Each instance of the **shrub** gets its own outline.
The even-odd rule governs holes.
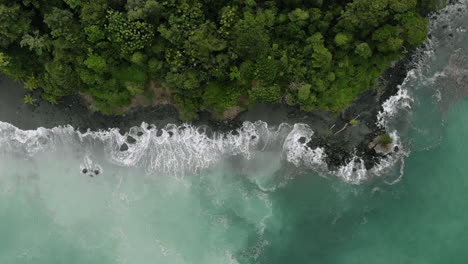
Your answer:
[[[393,138],[392,140],[391,136],[387,133],[384,134],[379,137],[378,143],[384,146],[387,146],[393,143]]]
[[[37,99],[33,99],[32,96],[28,94],[27,96],[26,94],[23,100],[25,104],[34,104],[36,100]]]
[[[355,126],[358,124],[358,120],[354,119],[352,119],[349,123],[350,125]]]
[[[265,102],[278,103],[280,100],[282,96],[282,92],[280,86],[275,84],[276,85],[268,86],[255,86],[250,90],[249,95],[252,102]]]

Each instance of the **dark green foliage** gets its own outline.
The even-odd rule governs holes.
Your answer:
[[[298,93],[298,97],[299,101],[306,101],[309,99],[311,92],[311,88],[313,87],[309,84],[301,84],[297,87]]]
[[[93,26],[85,27],[84,30],[85,32],[89,41],[94,43],[104,39],[105,35],[105,33],[100,27],[96,25],[91,25]]]
[[[103,57],[99,56],[92,55],[85,60],[84,63],[87,67],[97,72],[98,73],[104,73],[107,69],[107,65],[105,60]]]
[[[208,84],[203,95],[203,104],[206,110],[212,111],[216,114],[221,114],[226,109],[230,107],[236,106],[238,97],[242,92],[238,90],[230,89],[232,87],[225,87],[222,83],[213,82]]]
[[[55,97],[59,97],[72,94],[77,91],[79,91],[83,88],[83,84],[80,79],[80,78],[72,66],[62,61],[57,61],[53,61],[45,64],[45,69],[43,89],[44,89],[45,93]]]
[[[268,86],[253,86],[249,92],[249,94],[251,102],[267,102],[276,103],[280,102],[281,97],[283,93],[280,86],[275,84],[274,85]]]
[[[197,75],[197,72],[193,71],[194,70],[190,70],[182,73],[167,73],[165,81],[169,88],[176,90],[192,90],[196,89],[200,87],[200,79]]]
[[[439,9],[441,9],[445,7],[448,1],[446,0],[419,0],[417,5],[419,10],[421,10],[421,12],[425,14],[436,10]]]
[[[54,7],[51,12],[44,16],[44,22],[50,30],[50,34],[52,38],[57,39],[61,38],[65,40],[74,44],[74,45],[78,44],[81,39],[83,33],[82,32],[81,27],[75,19],[71,11],[57,8]]]
[[[55,104],[61,96],[80,93],[92,96],[94,107],[105,113],[119,112],[122,106],[127,105],[136,94],[148,94],[147,86],[150,80],[156,81],[169,90],[185,121],[192,119],[199,110],[208,110],[219,116],[228,108],[261,102],[279,103],[284,99],[288,104],[299,105],[303,110],[322,109],[337,111],[349,105],[358,94],[373,86],[380,75],[394,61],[402,57],[404,52],[421,44],[427,36],[427,20],[418,14],[439,6],[439,0],[276,0],[272,1],[238,0],[217,1],[213,0],[56,0],[46,1],[32,0],[14,1],[0,0],[0,70],[24,82],[29,89],[40,86],[44,89],[43,98]]]
[[[256,14],[248,11],[244,14],[244,17],[235,24],[231,38],[233,46],[238,56],[243,59],[255,59],[269,53],[270,47],[270,38],[269,27],[273,25],[275,18],[275,13],[271,10],[267,10],[265,11],[260,11]]]
[[[276,80],[278,72],[278,62],[275,60],[270,56],[259,59],[255,67],[256,68],[255,75],[255,79],[259,80],[263,85],[267,85],[271,84]]]
[[[370,58],[372,55],[372,51],[368,44],[366,43],[361,43],[357,45],[356,44],[355,53],[357,55],[358,55],[364,59]]]
[[[377,42],[377,47],[379,51],[385,53],[398,52],[403,46],[404,40],[400,38],[402,30],[399,26],[385,25],[374,32],[372,36],[372,40]]]
[[[106,27],[107,32],[109,41],[114,44],[115,47],[120,50],[121,54],[125,56],[135,51],[140,50],[148,46],[151,42],[154,37],[154,30],[152,25],[144,22],[136,21],[131,21],[126,18],[123,13],[115,11],[109,11],[107,16],[108,20],[108,24]]]
[[[37,52],[35,53],[40,56],[44,51],[48,51],[50,42],[47,36],[41,36],[39,35],[39,31],[36,31],[32,34],[27,34],[23,35],[20,45],[22,47],[26,47],[31,51]]]
[[[0,47],[5,47],[10,44],[14,43],[25,34],[30,31],[31,13],[23,9],[20,4],[0,4]]]
[[[420,16],[415,13],[411,12],[406,13],[402,14],[396,16],[402,26],[402,34],[403,38],[407,44],[408,47],[415,47],[425,40],[427,36],[427,27],[428,23],[427,19]]]
[[[180,114],[179,118],[183,121],[190,121],[196,117],[198,110],[199,112],[200,102],[199,98],[186,96],[180,94],[176,94],[174,97],[175,102],[178,106]]]

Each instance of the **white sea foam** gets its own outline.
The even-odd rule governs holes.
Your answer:
[[[392,96],[382,104],[383,110],[378,113],[377,118],[378,125],[383,128],[387,127],[390,120],[396,117],[399,112],[403,109],[411,109],[411,105],[414,101],[410,95],[408,90],[402,87],[412,78],[414,78],[414,74],[415,70],[411,70],[408,74],[403,84],[399,86],[398,91],[395,95]]]
[[[39,152],[53,149],[60,144],[80,146],[101,146],[109,161],[121,166],[145,168],[149,173],[160,172],[180,176],[206,169],[225,157],[240,156],[246,159],[250,159],[260,152],[274,150],[279,152],[283,159],[297,166],[304,166],[337,176],[350,183],[358,184],[372,177],[384,174],[409,153],[403,146],[396,131],[390,128],[390,122],[398,116],[403,109],[410,110],[414,101],[407,83],[421,77],[426,63],[434,54],[435,48],[441,43],[437,37],[429,39],[417,52],[414,59],[416,67],[408,73],[402,85],[398,86],[398,92],[383,103],[383,111],[379,112],[377,117],[379,126],[389,131],[400,151],[384,158],[370,170],[366,170],[363,159],[356,156],[345,165],[332,172],[326,170],[324,148],[310,148],[307,143],[314,140],[314,132],[306,124],[295,124],[294,126],[283,124],[276,128],[269,127],[267,123],[261,121],[244,123],[242,127],[233,132],[225,133],[216,133],[209,137],[201,128],[188,125],[168,125],[161,129],[144,123],[138,127],[134,127],[122,136],[118,129],[81,133],[76,131],[70,126],[49,129],[41,128],[34,130],[21,130],[7,123],[0,122],[0,151],[13,151],[28,155],[34,155]],[[436,36],[443,26],[454,32],[464,32],[464,28],[453,24],[453,14],[465,11],[467,0],[461,3],[451,6],[436,14],[430,21],[429,33]],[[98,164],[94,163],[87,153],[79,169],[103,170]],[[440,77],[441,73],[433,75],[434,79]],[[124,144],[128,149],[120,151]],[[429,77],[425,81],[432,81]]]
[[[251,159],[265,151],[276,151],[282,158],[298,167],[305,167],[317,170],[323,174],[337,176],[349,183],[358,184],[373,176],[379,175],[386,168],[394,164],[394,158],[390,156],[386,158],[372,170],[366,171],[363,160],[356,158],[335,171],[328,171],[325,161],[326,156],[324,148],[311,148],[307,144],[314,140],[314,133],[307,124],[297,124],[293,125],[283,124],[276,128],[271,128],[264,122],[258,121],[254,123],[246,122],[234,132],[224,133],[218,133],[208,136],[202,129],[189,125],[169,125],[162,129],[143,123],[140,127],[133,127],[129,132],[122,135],[118,129],[111,129],[102,131],[81,133],[69,126],[50,129],[41,128],[27,131],[19,129],[8,123],[0,122],[0,151],[13,152],[31,156],[36,155],[42,151],[52,151],[60,145],[73,146],[81,150],[83,157],[79,169],[94,177],[102,173],[102,167],[94,161],[91,154],[98,148],[103,149],[108,161],[123,167],[138,167],[146,169],[149,174],[154,172],[168,174],[180,177],[211,167],[220,160],[234,156],[241,156],[245,159]],[[396,145],[402,145],[395,131],[392,136]],[[121,150],[121,145],[125,145],[129,148]]]
[[[265,122],[259,121],[254,123],[246,121],[242,127],[233,132],[225,133],[216,133],[209,137],[202,129],[189,125],[169,125],[161,129],[143,123],[140,127],[135,127],[122,136],[117,128],[103,131],[80,133],[69,126],[50,129],[40,128],[36,130],[21,130],[8,123],[0,122],[0,150],[5,151],[13,151],[32,156],[39,152],[54,149],[58,144],[77,145],[86,147],[100,145],[104,148],[108,160],[120,166],[143,167],[149,172],[159,172],[181,176],[187,173],[193,173],[209,167],[223,158],[240,155],[246,159],[251,159],[259,152],[271,150],[278,151],[288,161],[296,165],[323,166],[325,157],[323,149],[310,149],[306,143],[312,140],[313,132],[306,124],[297,124],[293,126],[283,124],[276,128],[269,128]],[[91,150],[87,150],[79,170],[87,169],[89,171],[102,170],[99,165],[94,164],[88,153]],[[119,150],[124,143],[129,149],[123,151]]]
[[[312,140],[313,132],[307,125],[303,124],[295,124],[293,129],[288,135],[284,141],[283,146],[283,153],[285,153],[287,160],[297,166],[304,165],[315,168],[320,167],[325,165],[324,161],[325,153],[323,148],[318,148],[312,149],[306,145]]]

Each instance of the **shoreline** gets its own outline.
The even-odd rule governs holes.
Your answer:
[[[368,144],[377,136],[385,132],[377,126],[377,113],[382,110],[382,103],[396,93],[400,84],[404,81],[412,63],[412,52],[405,57],[398,61],[390,68],[386,70],[379,80],[380,85],[385,84],[381,92],[376,88],[365,91],[347,108],[335,115],[323,110],[314,110],[310,112],[301,111],[298,106],[289,106],[285,104],[259,104],[241,113],[234,120],[224,121],[214,120],[209,112],[201,112],[191,124],[195,126],[204,126],[209,128],[208,133],[215,132],[227,132],[237,129],[246,121],[254,122],[258,120],[264,121],[273,127],[285,123],[303,123],[309,125],[314,132],[312,140],[306,144],[312,148],[322,147],[325,151],[328,168],[332,170],[346,164],[356,156],[362,158],[367,169],[372,168],[383,155],[376,153],[374,149],[369,149]],[[184,123],[178,119],[178,112],[174,106],[168,105],[137,107],[131,109],[123,115],[119,116],[114,115],[108,116],[88,110],[82,98],[78,95],[64,97],[58,104],[54,105],[40,99],[41,89],[33,91],[33,98],[38,99],[33,105],[23,104],[23,97],[27,92],[20,83],[15,81],[4,75],[0,75],[0,121],[7,122],[23,130],[29,130],[41,127],[49,128],[70,125],[81,132],[85,132],[89,129],[93,131],[111,128],[119,128],[122,133],[128,132],[131,127],[140,126],[142,122],[154,125],[159,128],[172,124],[180,125]],[[341,132],[335,134],[355,117],[359,116],[357,124],[348,126]]]

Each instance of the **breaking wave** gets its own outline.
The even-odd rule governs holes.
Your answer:
[[[203,128],[191,126],[186,124],[181,126],[169,125],[161,129],[144,123],[140,126],[131,128],[128,133],[121,134],[119,129],[111,129],[103,131],[81,133],[70,126],[49,129],[41,128],[34,130],[21,130],[10,124],[0,121],[0,147],[3,151],[12,152],[19,152],[30,156],[42,151],[53,150],[58,145],[72,145],[93,147],[97,144],[103,147],[108,159],[116,165],[142,167],[149,172],[160,172],[175,175],[182,175],[199,171],[208,168],[221,159],[238,155],[248,159],[253,158],[258,152],[267,151],[279,151],[284,159],[297,166],[304,165],[316,168],[324,165],[324,152],[322,148],[311,149],[306,145],[313,138],[313,132],[306,124],[297,124],[293,125],[283,124],[276,128],[270,128],[267,123],[260,121],[254,122],[245,122],[242,127],[234,131],[226,133],[215,133],[209,137]],[[85,157],[82,168],[92,170],[92,162],[89,157]]]
[[[276,128],[269,127],[267,123],[261,121],[253,122],[246,122],[237,130],[225,133],[215,133],[209,137],[203,127],[197,127],[185,124],[180,126],[170,125],[160,128],[144,123],[140,126],[131,128],[128,133],[121,134],[118,128],[101,131],[81,133],[70,126],[49,129],[41,128],[26,131],[19,129],[8,123],[0,122],[0,151],[17,152],[30,156],[45,150],[52,150],[61,144],[78,146],[76,148],[92,148],[98,146],[103,149],[108,160],[120,166],[145,168],[148,173],[157,172],[179,176],[198,172],[211,166],[222,159],[240,155],[246,159],[251,159],[260,152],[269,151],[277,151],[282,158],[298,167],[305,167],[317,170],[324,175],[334,175],[350,183],[358,184],[372,177],[383,175],[398,163],[404,164],[403,159],[409,154],[391,122],[401,115],[401,111],[410,110],[414,101],[411,95],[411,82],[424,76],[428,59],[434,55],[434,50],[444,41],[441,37],[441,28],[450,32],[463,32],[467,30],[453,24],[453,15],[463,13],[467,7],[463,2],[451,6],[433,15],[430,21],[429,33],[432,37],[416,53],[413,58],[414,66],[408,73],[406,79],[398,88],[398,92],[382,104],[383,109],[377,116],[378,125],[388,131],[399,151],[383,158],[371,170],[366,170],[363,159],[356,156],[347,164],[333,171],[328,171],[325,161],[326,154],[323,148],[309,148],[308,143],[314,140],[314,133],[307,124],[282,124]],[[98,164],[94,164],[89,154],[92,150],[87,150],[79,170],[90,172],[103,170]]]
[[[365,180],[369,172],[375,175],[381,173],[389,161],[384,161],[372,170],[366,171],[361,160],[357,162],[353,161],[335,171],[328,171],[325,161],[326,154],[323,148],[309,148],[308,143],[314,140],[314,132],[305,124],[297,124],[293,125],[283,124],[276,128],[272,128],[262,121],[254,122],[245,122],[242,127],[234,131],[226,133],[218,133],[208,136],[204,129],[186,124],[181,126],[169,125],[161,129],[144,123],[140,126],[131,128],[128,133],[121,134],[119,129],[111,129],[103,131],[81,133],[70,126],[49,129],[41,128],[34,130],[22,130],[8,123],[0,122],[0,149],[5,152],[12,152],[27,156],[33,156],[45,151],[52,151],[59,146],[71,146],[82,152],[83,160],[80,169],[84,174],[100,173],[102,169],[98,164],[93,163],[89,153],[94,153],[97,147],[104,150],[104,154],[109,161],[119,166],[144,168],[149,173],[157,172],[181,177],[187,174],[196,173],[211,166],[223,159],[239,155],[245,159],[251,159],[263,152],[269,151],[277,153],[286,161],[298,167],[303,167],[317,170],[324,175],[332,175],[337,176],[350,183],[359,183]]]

